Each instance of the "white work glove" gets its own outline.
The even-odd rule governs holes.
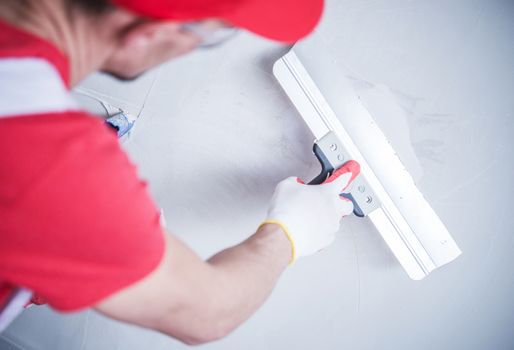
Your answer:
[[[306,185],[299,179],[295,177],[288,178],[279,183],[272,198],[267,217],[263,224],[276,224],[280,226],[292,244],[292,256],[291,263],[301,257],[316,253],[332,243],[340,226],[340,220],[353,212],[353,203],[340,195],[360,172],[360,165],[354,161],[349,161],[341,168],[336,171],[322,185]]]

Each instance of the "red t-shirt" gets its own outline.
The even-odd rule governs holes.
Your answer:
[[[68,91],[69,71],[66,57],[53,46],[42,39],[0,22],[0,310],[17,288],[28,289],[44,299],[54,308],[64,311],[76,310],[93,305],[102,299],[145,277],[157,267],[163,255],[164,241],[159,219],[159,213],[149,195],[146,184],[138,178],[136,170],[120,147],[115,133],[106,127],[101,119],[88,114],[75,107]]]

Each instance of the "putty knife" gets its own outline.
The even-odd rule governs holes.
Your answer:
[[[340,81],[337,85],[337,93],[343,103],[338,113],[343,113],[352,120],[352,132],[361,134],[355,139],[366,140],[365,144],[358,147],[318,88],[295,52],[294,48],[275,63],[273,70],[275,76],[315,137],[314,152],[322,166],[322,172],[311,183],[315,184],[323,182],[329,174],[352,158],[361,164],[361,173],[347,191],[349,198],[354,202],[355,215],[369,218],[390,248],[411,279],[419,280],[425,277],[433,270],[455,259],[461,252],[459,248],[438,216],[430,206],[421,193],[389,142],[358,98],[351,84]],[[365,156],[360,147],[365,146],[366,151]]]

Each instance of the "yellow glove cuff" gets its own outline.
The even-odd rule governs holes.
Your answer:
[[[288,229],[282,222],[275,220],[267,220],[262,223],[259,227],[259,229],[263,226],[267,224],[274,224],[279,226],[285,234],[291,245],[292,252],[291,253],[291,259],[289,263],[289,266],[293,265],[296,259],[296,255],[295,244],[291,234],[290,233]]]

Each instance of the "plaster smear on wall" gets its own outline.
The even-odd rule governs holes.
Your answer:
[[[399,97],[387,86],[382,84],[374,84],[367,81],[351,78],[356,93],[359,97],[364,106],[369,112],[390,142],[400,159],[415,181],[420,180],[423,175],[423,169],[416,155],[411,138],[410,129],[408,121],[408,112],[401,106]]]
[[[365,158],[373,158],[377,151],[371,144],[373,133],[366,130],[365,123],[360,120],[358,110],[362,107],[367,110],[392,148],[414,180],[419,180],[423,174],[422,168],[415,152],[411,138],[411,129],[408,121],[412,116],[411,105],[405,101],[405,96],[394,91],[385,84],[377,84],[367,79],[362,78],[362,74],[347,65],[344,52],[339,52],[334,46],[327,43],[326,36],[319,34],[310,37],[295,46],[294,50],[309,74],[338,118]]]

